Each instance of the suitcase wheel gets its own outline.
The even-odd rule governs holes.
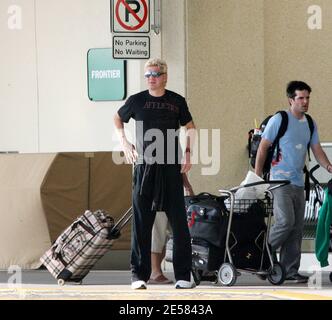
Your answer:
[[[219,270],[215,271],[214,279],[210,281],[214,284],[217,285],[219,282],[218,275],[218,271]]]
[[[192,274],[194,281],[196,285],[199,285],[201,281],[201,271],[195,268],[192,269]]]
[[[65,280],[63,279],[58,279],[58,285],[63,286],[65,284]]]

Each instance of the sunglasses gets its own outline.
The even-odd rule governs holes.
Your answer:
[[[144,75],[145,78],[149,78],[151,76],[154,78],[158,78],[163,74],[165,73],[153,71],[149,71],[148,73],[147,71]]]

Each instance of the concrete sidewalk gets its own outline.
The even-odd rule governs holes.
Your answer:
[[[332,300],[332,284],[329,279],[329,272],[316,274],[316,277],[321,285],[316,285],[313,278],[306,284],[290,284],[286,282],[280,286],[276,286],[272,285],[267,281],[260,280],[254,275],[244,273],[238,277],[236,284],[231,287],[224,287],[207,282],[203,282],[194,289],[186,290],[176,290],[173,285],[148,285],[148,290],[132,290],[130,287],[130,271],[91,271],[81,285],[77,284],[66,284],[63,286],[59,286],[54,278],[45,270],[25,270],[21,274],[9,273],[5,271],[0,271],[0,300],[151,300],[272,300]],[[172,278],[172,274],[166,275]]]

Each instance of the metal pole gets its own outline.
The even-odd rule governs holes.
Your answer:
[[[152,26],[151,26],[157,36],[160,33],[161,29],[161,0],[154,0],[154,22]]]

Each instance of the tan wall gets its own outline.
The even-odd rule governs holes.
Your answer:
[[[186,60],[185,15],[185,0],[168,0],[166,1],[162,1],[162,27],[160,37],[161,35],[161,52],[162,58],[166,60],[168,65],[168,74],[169,72],[167,88],[185,96],[186,92],[186,84],[185,80],[186,74]]]
[[[318,121],[320,136],[322,142],[332,141],[331,118],[331,109],[330,102],[331,98],[332,76],[331,60],[332,44],[332,2],[329,0],[322,1],[298,0],[293,1],[281,0],[267,0],[265,3],[265,21],[264,25],[265,35],[265,100],[266,112],[270,113],[283,106],[287,106],[287,100],[285,94],[285,85],[291,80],[302,80],[307,82],[313,89],[311,96],[311,106],[308,112]],[[314,4],[320,6],[322,11],[322,30],[310,30],[307,25],[308,18],[313,15],[307,13],[308,7]]]
[[[191,178],[196,192],[201,190],[215,192],[220,187],[234,186],[242,181],[248,169],[248,162],[246,146],[248,129],[253,127],[255,118],[260,122],[267,115],[287,107],[287,101],[285,95],[285,87],[288,81],[297,79],[307,81],[313,88],[310,112],[318,122],[321,141],[332,141],[332,132],[330,124],[331,114],[329,103],[331,91],[332,72],[330,54],[332,50],[332,5],[331,1],[277,0],[211,0],[207,1],[187,0],[187,33],[188,79],[187,98],[198,128],[221,128],[221,170],[217,176],[201,176],[201,166],[197,165],[192,169]],[[312,14],[308,13],[308,7],[314,4],[322,8],[322,30],[309,30],[307,23]]]
[[[188,52],[188,100],[197,128],[221,128],[221,168],[218,175],[210,176],[201,176],[201,166],[197,165],[192,169],[191,178],[196,192],[202,190],[216,193],[219,187],[229,187],[242,181],[248,168],[248,163],[246,145],[248,128],[253,127],[253,118],[260,118],[264,107],[264,77],[263,6],[263,1],[256,0],[254,6],[252,1],[229,1],[211,0],[207,1],[191,0],[187,2]]]

